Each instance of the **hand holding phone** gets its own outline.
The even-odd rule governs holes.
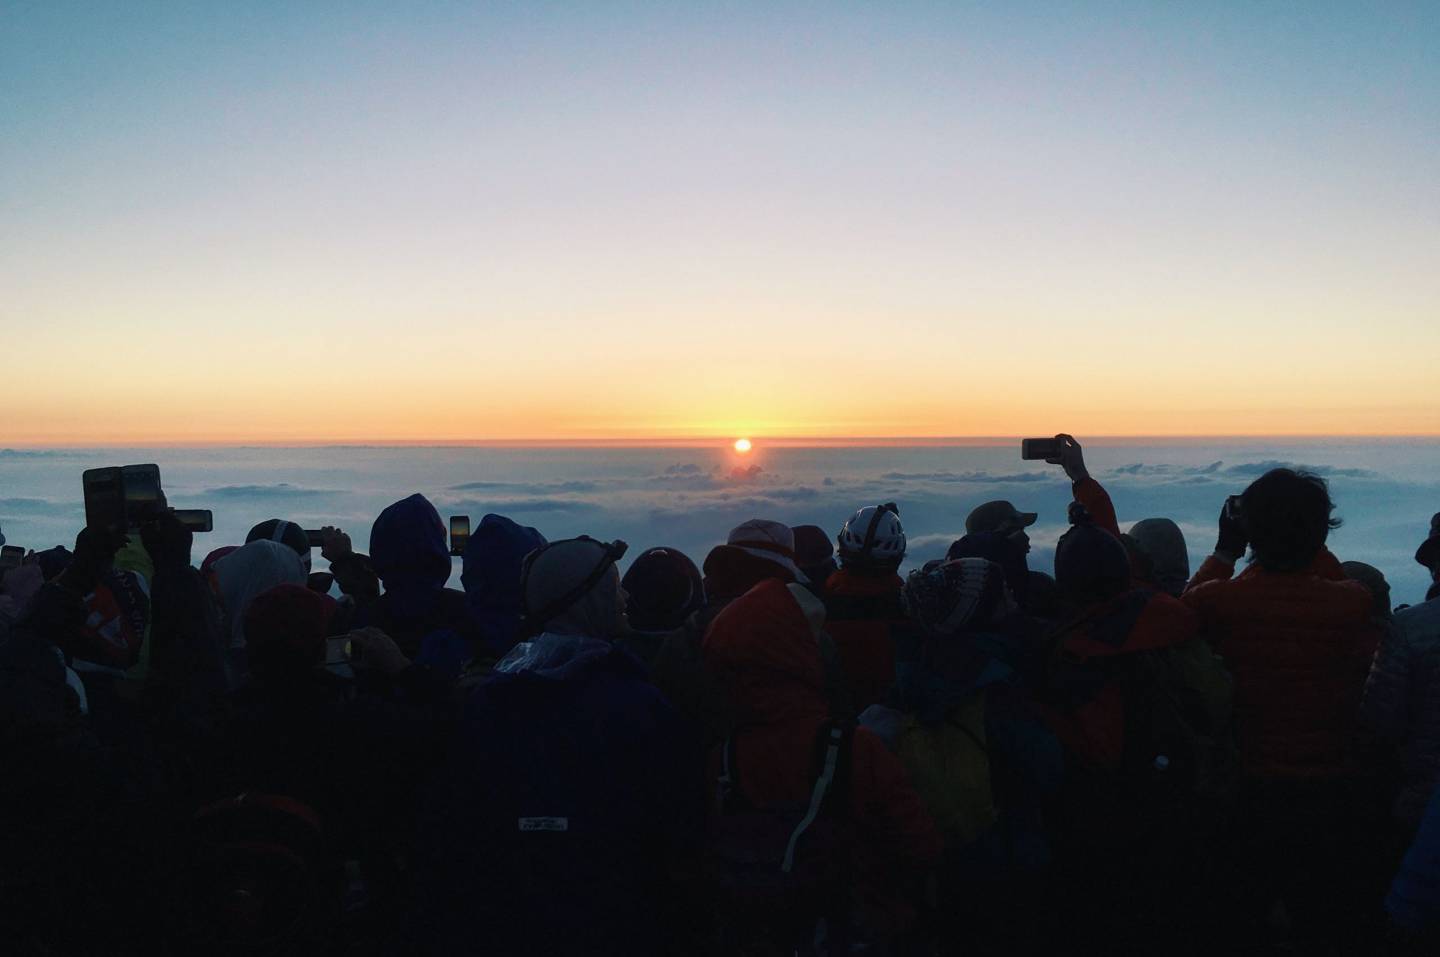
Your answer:
[[[1242,496],[1233,495],[1227,498],[1220,515],[1217,542],[1214,550],[1217,556],[1234,562],[1244,555],[1248,546],[1248,531],[1245,526],[1242,509]]]
[[[451,516],[449,520],[450,552],[451,556],[463,556],[470,534],[470,520],[468,516],[462,515],[460,516]]]
[[[1021,441],[1021,452],[1022,460],[1037,461],[1047,460],[1055,457],[1059,454],[1060,448],[1059,440],[1054,438],[1026,438]]]

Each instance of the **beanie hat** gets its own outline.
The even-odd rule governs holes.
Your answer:
[[[247,654],[251,670],[258,674],[305,670],[324,660],[325,643],[337,605],[334,599],[311,590],[303,585],[285,583],[271,588],[252,599],[244,615],[244,631]]]
[[[1061,591],[1067,595],[1093,599],[1109,598],[1125,590],[1130,578],[1129,556],[1121,542],[1108,532],[1093,525],[1082,524],[1073,526],[1060,539],[1056,546],[1055,563],[1055,577]]]
[[[627,593],[627,613],[631,626],[640,631],[658,632],[678,629],[690,615],[705,604],[705,594],[700,572],[688,557],[674,549],[657,546],[646,551],[636,558],[622,579],[622,586]]]
[[[929,633],[940,635],[953,635],[988,622],[1003,605],[1005,581],[1004,570],[996,563],[980,558],[966,558],[957,560],[933,561],[908,576],[902,592],[902,603],[908,615],[923,625]]]

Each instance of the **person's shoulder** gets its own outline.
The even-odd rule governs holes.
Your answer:
[[[1420,604],[1412,606],[1397,613],[1393,620],[1395,628],[1404,632],[1408,637],[1419,638],[1430,636],[1440,641],[1440,598],[1436,598]]]

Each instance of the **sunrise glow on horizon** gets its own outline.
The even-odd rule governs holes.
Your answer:
[[[1439,433],[1440,189],[1439,6],[1412,4],[1261,9],[1218,3],[1059,8],[1033,3],[964,10],[928,3],[823,7],[529,4],[408,8],[342,4],[120,5],[53,2],[0,14],[0,230],[0,340],[6,360],[0,446],[181,443],[623,442],[752,442],[1073,434],[1113,436],[1432,435]]]

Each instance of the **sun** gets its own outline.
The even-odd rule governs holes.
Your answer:
[[[747,438],[738,438],[733,444],[734,450],[740,454],[745,454],[750,452],[752,448],[752,442]]]

